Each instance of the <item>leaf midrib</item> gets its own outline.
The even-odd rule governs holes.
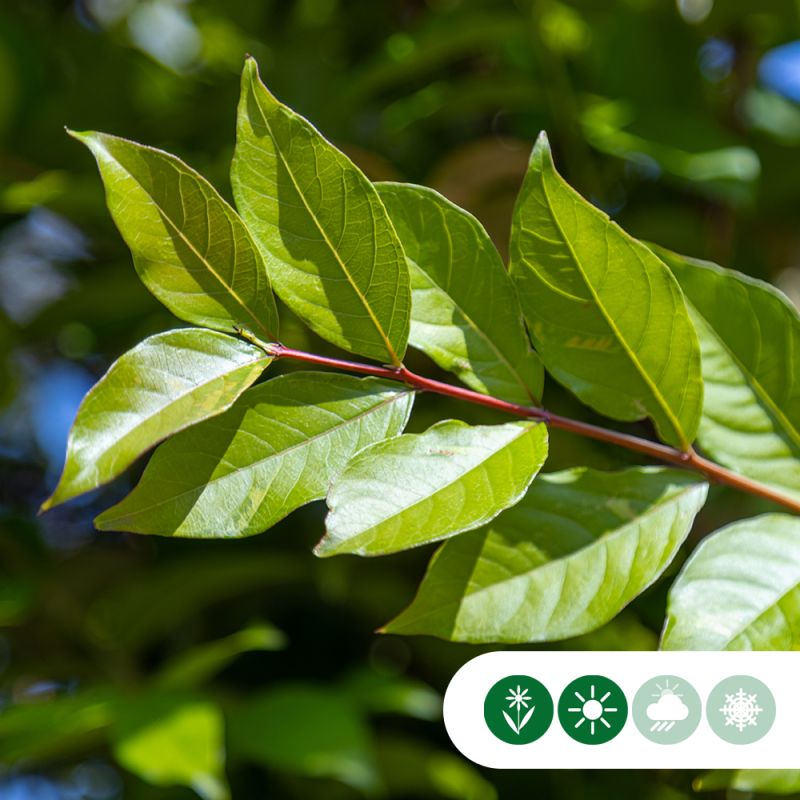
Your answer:
[[[100,457],[106,456],[111,450],[122,442],[126,442],[155,417],[167,411],[190,396],[204,389],[214,382],[232,375],[241,371],[253,369],[263,361],[267,361],[266,367],[272,359],[263,352],[260,356],[219,373],[200,383],[192,385],[189,389],[176,395],[166,404],[145,417],[138,422],[119,439],[115,440],[110,446],[103,449]],[[219,409],[219,413],[225,412],[235,401],[235,399],[225,406]],[[172,433],[177,433],[194,423],[189,423],[177,428]],[[116,411],[117,414],[124,414],[124,411]],[[131,387],[135,389],[142,387]]]
[[[129,170],[109,151],[103,143],[103,148],[107,155],[115,161],[137,184],[148,197],[161,214],[164,220],[168,223],[197,258],[208,270],[220,284],[234,299],[253,321],[270,339],[274,338],[272,333],[249,306],[240,296],[231,285],[226,282],[212,265],[208,259],[201,254],[176,223],[139,178]],[[203,176],[195,175],[190,172],[184,172],[197,181],[202,185],[204,181]],[[230,209],[225,208],[225,201],[217,197],[223,205],[223,214],[227,214]],[[171,164],[180,174],[182,170],[179,166]],[[254,253],[257,253],[257,248],[252,248]]]
[[[775,600],[753,617],[749,621],[743,628],[725,641],[723,649],[727,649],[730,644],[737,639],[742,636],[766,614],[772,609],[778,606],[786,598],[791,594],[800,588],[800,581],[796,581],[793,585],[788,588]]]
[[[295,176],[281,150],[265,112],[258,97],[255,96],[256,104],[264,124],[275,146],[275,153],[282,163],[292,182],[294,189],[334,258],[338,263],[348,282],[366,311],[372,323],[382,340],[392,363],[399,366],[401,362],[380,322],[375,315],[367,299],[355,282],[349,270],[331,241],[318,218],[309,205],[303,192],[301,191]]]
[[[547,188],[544,171],[540,172],[542,191],[551,217],[563,240],[582,279],[608,326],[626,353],[664,412],[681,444],[681,449],[687,451],[691,449],[691,445],[686,439],[680,423],[673,413],[671,408],[652,380],[648,372],[646,371],[607,311],[595,289],[582,267],[581,263],[562,227],[554,210]],[[614,222],[608,221],[609,226]],[[566,187],[572,192],[571,187]],[[576,198],[571,198],[574,203]]]
[[[692,301],[687,298],[687,302],[703,321],[713,335],[715,339],[745,377],[747,383],[759,397],[774,417],[785,429],[796,448],[800,451],[800,433],[775,403],[757,378],[743,363],[727,343],[717,332],[715,328],[711,323]]]
[[[777,598],[772,600],[765,606],[756,611],[753,615],[749,617],[748,621],[736,631],[723,640],[721,649],[726,649],[733,641],[742,636],[762,617],[773,608],[779,605],[781,601],[800,588],[800,580],[795,580],[781,592]],[[718,582],[725,579],[713,576],[702,576],[696,579],[699,582]],[[731,579],[727,579],[727,582],[732,583],[737,586],[741,585],[744,581]],[[675,619],[675,615],[671,613],[672,618]]]
[[[193,486],[179,493],[121,516],[105,520],[109,522],[131,519],[168,503],[174,502],[188,494],[195,492],[200,488],[204,490],[208,487],[246,470],[255,469],[275,458],[281,457],[302,447],[307,446],[319,439],[324,437],[351,423],[359,421],[364,418],[388,405],[408,396],[413,392],[401,391],[390,397],[350,418],[344,419],[335,425],[284,449],[276,451],[264,457],[205,482],[200,486]]]
[[[466,600],[503,586],[516,580],[524,579],[528,580],[534,574],[549,567],[558,565],[572,558],[577,554],[587,549],[595,546],[602,541],[614,540],[627,532],[632,526],[641,524],[649,516],[664,507],[668,503],[661,502],[649,506],[645,512],[626,523],[610,535],[597,537],[590,543],[573,551],[565,556],[550,560],[510,577],[481,587],[473,592],[463,594],[459,599],[449,601],[415,618],[414,623],[422,620],[429,616],[453,607],[460,609]],[[704,484],[700,482],[686,487],[670,497],[668,504],[677,503],[685,496]]]
[[[507,448],[518,442],[520,438],[534,430],[540,423],[523,423],[520,432],[504,443],[502,447],[491,452],[487,457],[454,478],[441,485],[432,493],[418,500],[402,509],[379,520],[368,528],[362,530],[353,536],[346,539],[338,540],[340,545],[360,538],[372,532],[389,521],[405,515],[419,506],[429,501],[436,495],[446,490],[485,466],[489,461],[499,455]],[[503,510],[500,510],[494,516],[480,524],[487,524]],[[452,532],[453,536],[464,529],[459,529]],[[434,540],[425,540],[426,543]]]
[[[454,307],[462,316],[468,325],[489,347],[506,367],[526,395],[534,402],[538,402],[538,398],[534,397],[531,391],[521,376],[511,363],[482,329],[478,327],[472,318],[446,289],[414,260],[409,257],[408,260],[428,278],[434,286],[451,302]],[[526,353],[527,357],[531,353]]]

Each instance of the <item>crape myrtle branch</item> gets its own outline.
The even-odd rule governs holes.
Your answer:
[[[628,449],[658,460],[701,473],[709,480],[776,503],[796,513],[800,513],[800,503],[756,481],[751,480],[705,458],[693,450],[683,451],[657,442],[555,414],[543,408],[522,405],[485,395],[475,391],[418,375],[402,365],[395,367],[373,365],[314,354],[288,347],[280,343],[264,343],[248,331],[237,329],[238,333],[276,359],[285,358],[324,367],[397,381],[417,390],[431,392],[483,406],[523,418],[539,420],[548,426]]]

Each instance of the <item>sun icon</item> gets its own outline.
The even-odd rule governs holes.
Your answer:
[[[590,727],[590,736],[596,736],[596,725],[601,724],[610,730],[612,726],[605,716],[607,714],[614,714],[620,712],[617,707],[608,706],[604,705],[611,695],[611,691],[606,691],[599,699],[595,698],[597,693],[596,685],[592,683],[589,689],[589,698],[585,697],[578,690],[574,691],[575,697],[580,701],[581,705],[576,707],[570,707],[566,710],[571,713],[576,713],[581,715],[573,727],[577,729],[588,722]]]
[[[602,744],[616,737],[625,725],[628,713],[628,705],[624,692],[614,681],[599,675],[586,675],[574,680],[566,686],[561,695],[558,708],[559,719],[564,730],[570,737],[584,744]]]

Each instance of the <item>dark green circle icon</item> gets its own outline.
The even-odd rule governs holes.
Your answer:
[[[487,726],[496,737],[509,744],[528,744],[540,738],[548,730],[554,715],[554,704],[549,692],[541,682],[529,676],[523,675],[513,675],[496,682],[487,694],[484,703],[484,716]]]
[[[627,719],[628,707],[626,697],[618,685],[604,676],[586,675],[571,682],[562,692],[558,706],[558,714],[562,727],[569,736],[580,743],[593,745],[606,743],[614,738],[623,728]]]

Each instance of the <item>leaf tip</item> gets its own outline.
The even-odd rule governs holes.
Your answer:
[[[52,493],[42,502],[37,513],[37,517],[72,498],[77,496],[75,492],[70,492],[69,488],[65,488],[64,476],[62,476]]]
[[[243,75],[250,79],[259,79],[259,71],[257,61],[251,54],[246,54],[243,70]]]
[[[65,125],[64,129],[67,135],[74,139],[83,143],[86,143],[90,136],[92,132],[84,131],[76,131]]]
[[[119,530],[121,529],[114,524],[119,522],[119,518],[112,517],[110,513],[114,508],[105,511],[100,514],[94,519],[93,523],[96,529],[100,531],[110,531]]]
[[[324,536],[322,540],[314,547],[312,551],[315,556],[319,558],[326,558],[335,554],[335,552],[327,540],[327,536]]]
[[[551,146],[546,131],[542,130],[539,134],[534,145],[531,155],[530,162],[532,166],[540,166],[544,163],[553,163]]]
[[[249,93],[253,94],[257,93],[260,100],[276,105],[280,105],[279,101],[275,97],[266,86],[261,78],[257,61],[253,56],[248,56],[245,61],[241,79],[242,91],[242,99]]]

